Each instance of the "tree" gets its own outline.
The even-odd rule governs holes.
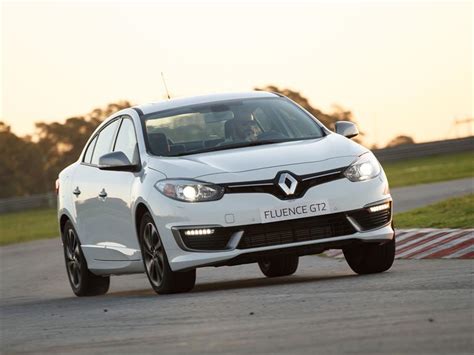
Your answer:
[[[53,183],[60,171],[77,160],[87,140],[99,124],[106,118],[116,112],[132,105],[127,101],[121,101],[116,103],[112,103],[103,108],[96,108],[87,115],[68,118],[64,123],[55,122],[49,123],[40,122],[36,124],[36,132],[35,137],[38,141],[37,144],[43,160],[44,174],[46,180]]]
[[[404,135],[399,135],[391,140],[388,144],[387,147],[393,147],[402,145],[413,144],[415,143],[414,139],[412,137]]]
[[[47,186],[43,173],[40,156],[37,149],[36,144],[28,140],[18,137],[11,131],[10,127],[3,122],[0,123],[0,198],[33,194],[42,192],[46,189],[52,190],[53,186]]]
[[[107,105],[105,108],[97,108],[85,115],[68,118],[64,123],[55,122],[49,123],[40,122],[36,124],[36,131],[34,137],[18,137],[13,133],[8,125],[0,121],[0,170],[0,198],[27,195],[52,191],[59,172],[78,158],[87,140],[98,125],[107,117],[120,110],[131,106],[127,100]]]
[[[304,108],[314,116],[318,118],[326,127],[330,129],[334,129],[335,122],[343,120],[346,121],[350,121],[355,122],[351,111],[345,110],[342,106],[334,105],[334,111],[330,113],[325,113],[311,105],[306,97],[303,96],[300,92],[285,88],[280,88],[273,85],[269,85],[261,88],[255,88],[255,90],[274,92],[279,93],[289,98],[297,103]]]

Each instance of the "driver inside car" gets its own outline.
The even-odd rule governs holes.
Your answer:
[[[258,124],[254,119],[251,112],[235,112],[233,119],[226,122],[226,127],[228,130],[229,135],[228,137],[230,141],[235,142],[252,142],[257,140],[259,136],[262,132],[262,130]]]

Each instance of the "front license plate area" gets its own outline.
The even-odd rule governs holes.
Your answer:
[[[311,217],[330,213],[330,210],[328,200],[324,199],[323,200],[313,201],[292,201],[278,206],[274,206],[266,208],[260,208],[261,223],[266,223]]]

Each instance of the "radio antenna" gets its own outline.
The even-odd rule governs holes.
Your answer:
[[[164,74],[165,73],[161,72],[161,75],[164,86],[166,91],[167,97],[169,99],[171,99],[168,89],[165,79]]]

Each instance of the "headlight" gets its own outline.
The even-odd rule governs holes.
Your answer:
[[[380,164],[372,153],[366,153],[360,157],[357,161],[350,166],[344,171],[344,175],[352,182],[362,181],[371,179],[379,175],[381,171]]]
[[[155,186],[163,195],[176,200],[187,202],[198,202],[218,200],[224,195],[224,189],[220,186],[204,182],[192,180],[174,180],[168,179],[166,180],[158,181]]]

